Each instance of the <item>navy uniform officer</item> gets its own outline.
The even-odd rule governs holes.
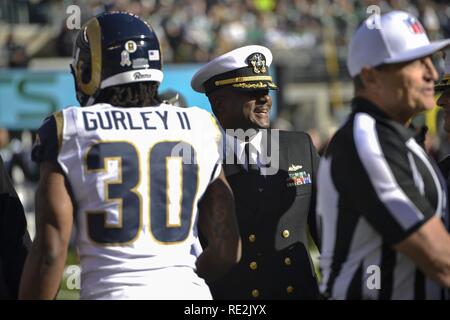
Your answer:
[[[195,91],[206,94],[210,102],[213,112],[226,132],[227,150],[224,166],[225,173],[234,193],[237,218],[243,246],[242,261],[220,280],[209,284],[215,299],[315,299],[318,295],[318,286],[308,248],[308,225],[317,241],[314,215],[315,201],[315,178],[319,157],[307,133],[267,130],[270,126],[269,114],[272,104],[269,90],[276,89],[268,70],[273,58],[270,50],[261,46],[252,45],[239,48],[218,57],[203,66],[192,78],[191,85]]]

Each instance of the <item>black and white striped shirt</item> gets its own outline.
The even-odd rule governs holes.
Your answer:
[[[322,272],[321,293],[333,299],[441,299],[443,290],[434,281],[427,279],[411,260],[394,250],[392,246],[406,238],[434,215],[442,217],[447,214],[447,200],[445,182],[434,163],[416,142],[413,131],[388,118],[384,113],[365,99],[355,98],[353,102],[353,111],[346,123],[335,134],[319,167],[317,212],[322,220],[322,246],[320,263]]]

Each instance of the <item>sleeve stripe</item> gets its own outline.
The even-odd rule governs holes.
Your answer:
[[[436,212],[441,218],[443,209],[442,206],[443,202],[442,199],[443,195],[438,176],[437,176],[435,171],[432,166],[427,157],[424,150],[421,148],[413,138],[409,139],[406,144],[408,148],[418,156],[423,162],[427,168],[431,175],[437,188],[437,194],[438,196]]]
[[[407,154],[410,166],[412,170],[413,176],[413,178],[418,189],[421,195],[425,195],[425,187],[423,179],[417,167],[412,154],[410,153]]]
[[[58,152],[61,150],[63,137],[63,130],[64,120],[63,116],[62,111],[59,111],[54,114],[56,125],[57,132],[58,146]]]
[[[375,126],[375,120],[367,114],[359,113],[355,115],[353,136],[354,136],[355,145],[358,155],[363,166],[377,195],[404,230],[407,230],[414,226],[417,222],[424,219],[424,215],[422,213],[408,197],[403,190],[398,184],[386,160],[381,148]]]

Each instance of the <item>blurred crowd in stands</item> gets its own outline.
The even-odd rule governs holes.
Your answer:
[[[10,131],[4,128],[0,128],[0,155],[4,163],[5,168],[12,180],[16,191],[24,207],[32,236],[34,236],[34,196],[39,176],[39,167],[31,159],[31,154],[33,137],[33,133],[27,130],[21,131]]]
[[[76,35],[76,30],[68,30],[65,24],[67,16],[65,8],[74,4],[81,8],[83,22],[92,16],[107,10],[125,10],[136,14],[147,20],[156,30],[163,44],[165,61],[170,62],[203,62],[226,51],[249,43],[266,45],[273,50],[306,50],[316,54],[321,52],[324,41],[331,41],[336,47],[340,58],[345,58],[348,41],[357,24],[374,11],[368,11],[371,5],[377,5],[383,12],[395,9],[406,10],[419,17],[432,38],[450,37],[450,7],[447,0],[265,0],[38,0],[4,0],[3,9],[0,18],[10,23],[25,21],[29,23],[55,26],[60,29],[53,56],[71,56],[72,38]],[[19,61],[26,63],[21,48],[10,39],[5,47],[10,53],[10,66],[17,66]]]

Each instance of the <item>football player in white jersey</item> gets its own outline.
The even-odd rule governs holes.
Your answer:
[[[240,242],[234,211],[233,195],[225,179],[220,164],[221,132],[214,118],[207,112],[198,108],[181,108],[159,102],[156,97],[157,89],[163,78],[160,46],[155,33],[148,24],[131,14],[120,12],[103,13],[88,21],[77,36],[71,68],[75,79],[77,98],[83,107],[69,107],[47,118],[39,130],[33,153],[34,160],[40,163],[41,178],[36,196],[37,234],[23,274],[20,292],[20,298],[56,298],[63,271],[73,223],[77,225],[77,247],[81,262],[81,299],[210,299],[211,295],[204,279],[211,281],[227,272],[240,258]],[[198,253],[198,227],[206,235],[209,244],[202,253]]]

